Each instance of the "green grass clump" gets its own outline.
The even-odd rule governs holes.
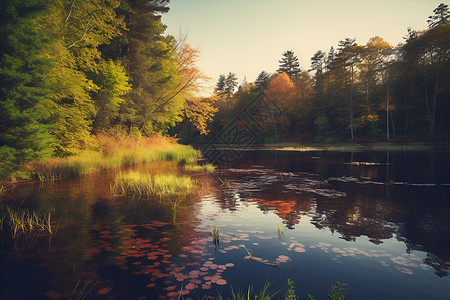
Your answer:
[[[245,290],[239,289],[236,293],[231,287],[231,296],[227,298],[223,298],[220,293],[217,295],[216,299],[221,300],[252,300],[256,299],[261,300],[270,300],[274,299],[293,300],[298,300],[300,296],[296,295],[294,282],[288,278],[287,281],[287,286],[275,290],[271,288],[272,284],[268,282],[266,282],[261,290],[256,292],[253,290],[253,286],[251,285]],[[328,297],[332,300],[343,300],[347,299],[349,291],[347,284],[338,282],[335,284],[331,284],[329,291]],[[308,300],[314,300],[314,296],[307,294]],[[280,294],[284,291],[283,295]]]
[[[195,163],[200,156],[199,152],[191,147],[177,144],[173,144],[165,147],[150,146],[131,149],[119,149],[105,156],[100,152],[91,150],[83,152],[76,156],[72,156],[65,158],[58,158],[50,159],[44,162],[33,162],[28,165],[28,169],[34,174],[34,177],[40,181],[49,181],[68,177],[71,178],[77,177],[83,174],[90,173],[101,170],[110,169],[121,166],[129,166],[152,161],[172,161],[177,162],[184,161],[190,164]]]
[[[215,171],[215,166],[211,164],[200,165],[194,164],[186,164],[183,168],[187,171],[198,172],[202,172],[211,173]]]
[[[0,223],[0,228],[2,231],[6,230],[11,234],[12,238],[17,238],[25,236],[31,234],[44,234],[53,235],[53,228],[51,224],[51,212],[43,216],[39,216],[26,210],[20,209],[16,210],[7,205],[5,211],[2,206],[1,212]]]
[[[159,197],[160,199],[165,197],[169,198],[173,196],[185,196],[191,193],[194,187],[195,183],[189,176],[180,176],[172,174],[162,174],[156,175],[144,174],[137,172],[129,172],[127,173],[120,173],[116,176],[113,188],[113,192],[122,195],[133,198],[140,197],[150,198]]]
[[[229,300],[251,300],[255,299],[262,300],[267,300],[276,299],[278,298],[274,298],[280,293],[280,290],[274,291],[270,291],[271,283],[267,282],[266,282],[263,287],[259,292],[254,292],[253,287],[251,284],[246,291],[242,290],[241,288],[237,291],[235,292],[232,287],[231,290],[231,297],[227,298]],[[226,298],[223,298],[219,293],[216,298],[216,299],[220,300],[224,300]]]

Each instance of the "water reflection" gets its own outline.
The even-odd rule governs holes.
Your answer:
[[[450,205],[447,200],[450,192],[444,184],[448,174],[439,174],[444,170],[435,164],[448,161],[447,156],[416,163],[416,168],[408,166],[403,173],[396,168],[406,165],[399,154],[297,153],[246,152],[230,169],[220,169],[212,175],[193,173],[202,188],[179,206],[175,220],[172,206],[162,202],[125,201],[109,192],[115,173],[109,172],[43,185],[36,184],[17,187],[15,199],[7,200],[8,204],[27,207],[39,212],[53,211],[58,231],[54,238],[37,240],[33,244],[23,241],[15,247],[10,240],[3,238],[1,247],[2,267],[8,272],[2,272],[1,298],[56,299],[69,298],[73,292],[93,288],[89,298],[144,299],[175,299],[181,290],[186,297],[201,298],[216,295],[218,290],[224,295],[229,291],[228,285],[265,283],[269,273],[273,281],[291,278],[319,298],[328,284],[328,274],[338,276],[332,279],[356,282],[363,275],[367,280],[351,288],[358,297],[367,297],[363,292],[367,284],[385,284],[392,294],[401,283],[411,284],[419,279],[426,288],[433,287],[436,293],[446,291],[450,270]],[[136,167],[143,172],[158,173],[163,172],[182,173],[182,167],[163,163]],[[399,290],[410,298],[425,296],[428,291],[411,290]],[[219,243],[215,244],[211,234],[212,228],[221,228]],[[438,283],[433,272],[447,281]],[[382,282],[389,273],[391,282]],[[407,156],[406,161],[415,160]]]
[[[321,229],[327,228],[332,232],[337,232],[345,241],[353,241],[362,236],[368,237],[371,243],[380,244],[387,240],[394,238],[405,243],[408,253],[417,250],[428,252],[423,262],[434,269],[437,276],[446,276],[450,274],[450,218],[450,204],[447,200],[450,192],[446,185],[448,172],[441,167],[436,171],[436,162],[449,161],[448,155],[444,154],[436,158],[434,153],[427,161],[415,160],[415,164],[408,165],[412,158],[405,154],[406,162],[400,158],[400,154],[388,156],[371,154],[372,162],[354,161],[356,155],[351,155],[348,161],[345,154],[311,154],[284,153],[285,157],[263,153],[247,152],[233,164],[238,168],[227,170],[226,174],[232,183],[231,191],[220,204],[225,208],[236,209],[236,199],[255,203],[263,212],[272,211],[282,219],[288,229],[293,229],[300,221],[302,215],[308,215],[316,228]],[[407,166],[403,173],[398,169]],[[256,165],[249,165],[246,161],[251,161]],[[417,155],[422,159],[424,154]],[[265,165],[264,169],[258,165]],[[252,159],[247,159],[250,154]],[[346,165],[350,167],[341,168]]]

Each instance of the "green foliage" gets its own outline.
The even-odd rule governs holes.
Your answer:
[[[346,283],[340,283],[339,281],[335,283],[332,283],[330,286],[329,293],[328,295],[331,300],[345,300],[347,297],[349,293],[349,290]]]
[[[114,192],[128,197],[135,198],[143,197],[150,199],[157,197],[160,199],[168,198],[176,196],[184,196],[190,193],[194,187],[194,182],[190,177],[184,176],[179,176],[172,174],[159,174],[157,175],[143,174],[136,172],[130,172],[126,173],[121,173],[116,177],[114,186],[113,187]]]
[[[90,76],[95,84],[100,88],[94,95],[94,102],[96,109],[96,115],[94,124],[96,131],[99,131],[110,128],[114,120],[118,118],[120,114],[118,114],[120,106],[124,101],[124,95],[132,89],[129,83],[128,84],[129,79],[124,68],[120,62],[115,63],[114,61],[108,60],[101,63],[97,69],[97,71],[90,74]]]
[[[215,171],[215,166],[211,164],[198,165],[196,164],[186,164],[183,168],[187,171],[199,172],[200,171],[208,173],[211,173]]]
[[[227,298],[229,300],[247,300],[258,299],[265,300],[276,299],[277,293],[278,295],[280,291],[272,291],[270,290],[271,284],[272,283],[266,282],[263,287],[259,292],[254,292],[253,288],[254,287],[250,285],[246,291],[242,290],[242,288],[241,287],[238,291],[234,291],[232,287],[231,290],[231,297]],[[216,298],[217,299],[222,300],[224,299],[219,293]]]
[[[37,30],[34,24],[35,17],[42,13],[45,1],[14,1],[10,0],[2,4],[0,14],[3,18],[1,21],[0,34],[0,86],[0,141],[1,149],[0,154],[2,161],[0,168],[0,175],[6,176],[18,168],[13,165],[29,160],[41,160],[53,155],[55,142],[49,131],[54,128],[49,122],[51,109],[50,97],[52,93],[50,88],[48,72],[52,65],[50,60],[43,55],[49,38]]]
[[[298,300],[299,298],[296,294],[295,290],[295,286],[293,281],[289,278],[287,280],[288,286],[287,290],[284,296],[284,300]]]
[[[282,54],[282,58],[279,62],[279,67],[277,71],[279,73],[285,73],[289,76],[292,81],[298,73],[300,73],[300,68],[297,56],[295,56],[294,52],[291,50],[287,50]]]

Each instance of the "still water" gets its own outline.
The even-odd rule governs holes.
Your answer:
[[[327,299],[329,284],[336,282],[347,283],[350,291],[349,299],[450,299],[450,154],[441,152],[322,152],[244,151],[212,174],[190,173],[199,183],[199,190],[179,205],[175,217],[171,205],[152,201],[127,200],[110,193],[116,171],[87,175],[77,179],[41,184],[27,184],[16,187],[14,197],[3,200],[4,204],[28,208],[39,213],[52,212],[56,233],[51,237],[15,240],[3,236],[1,242],[1,271],[0,294],[2,299],[73,299],[87,295],[86,299],[176,299],[181,289],[185,299],[209,299],[220,293],[228,297],[232,286],[236,289],[253,285],[255,291],[261,289],[265,282],[271,282],[274,290],[285,288],[288,277],[294,281],[297,295],[304,300],[309,293],[317,299]],[[148,173],[184,173],[182,167],[169,163],[154,163],[133,168]],[[220,241],[214,244],[211,231],[220,228]]]

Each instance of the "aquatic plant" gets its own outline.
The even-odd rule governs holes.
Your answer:
[[[43,162],[38,161],[30,162],[23,168],[32,174],[35,179],[42,181],[51,181],[66,177],[77,177],[83,174],[95,172],[101,170],[109,169],[121,166],[128,166],[151,161],[171,161],[178,162],[183,161],[187,164],[195,164],[201,155],[199,151],[189,146],[181,145],[169,139],[159,137],[155,137],[139,140],[130,138],[113,142],[110,137],[103,137],[101,142],[96,141],[101,145],[90,150],[86,150],[81,152],[76,155],[63,158],[50,158]],[[211,167],[207,167],[209,171]]]
[[[231,181],[226,178],[223,179],[219,178],[218,178],[221,183],[222,187],[223,187],[227,189],[231,188],[232,184],[231,185]]]
[[[280,225],[278,225],[277,230],[277,235],[279,240],[282,241],[280,240],[285,239],[283,229],[284,228]]]
[[[289,278],[287,279],[287,283],[288,285],[287,290],[284,296],[284,299],[287,300],[297,300],[300,298],[296,295],[295,290],[295,286],[293,281]]]
[[[218,227],[214,226],[212,230],[212,237],[214,241],[218,241],[220,239],[220,235],[221,227]]]
[[[178,208],[181,201],[180,199],[176,199],[176,200],[172,202],[172,220],[173,224],[176,224],[177,222]]]
[[[245,292],[240,287],[239,290],[235,292],[232,286],[231,289],[231,297],[227,298],[229,300],[251,300],[255,299],[262,300],[266,300],[275,299],[275,297],[279,294],[281,290],[279,290],[271,291],[270,288],[272,284],[271,283],[267,281],[259,292],[255,292],[253,291],[253,287],[254,286],[250,285]],[[219,292],[216,298],[216,299],[220,300],[224,300],[224,299]]]
[[[1,224],[1,228],[2,230],[8,227],[10,233],[13,238],[17,238],[25,235],[35,233],[53,235],[53,229],[51,223],[51,212],[43,216],[39,216],[35,213],[30,213],[29,211],[21,209],[16,210],[7,205],[4,213],[3,209],[2,207]]]
[[[164,197],[169,198],[173,196],[185,196],[190,193],[191,193],[195,185],[195,181],[187,176],[180,176],[172,174],[160,174],[156,175],[144,174],[137,172],[129,172],[127,173],[120,173],[116,176],[113,191],[122,195],[133,198],[140,197],[150,198],[157,197],[163,199]]]
[[[262,289],[258,292],[254,292],[252,284],[245,291],[240,287],[236,293],[233,288],[231,286],[231,296],[226,299],[229,300],[252,300],[256,299],[261,300],[281,299],[286,300],[297,300],[300,298],[296,295],[294,282],[289,278],[287,280],[287,286],[276,290],[271,289],[272,284],[270,282],[266,281]],[[328,295],[331,300],[345,300],[348,294],[347,284],[338,282],[330,286],[329,294]],[[225,300],[225,298],[219,293],[215,299]],[[307,294],[308,300],[314,300],[314,296]],[[283,296],[279,295],[284,289],[285,291]]]
[[[83,286],[80,285],[81,279],[80,279],[73,290],[71,295],[68,300],[84,300],[89,295],[96,285],[97,285],[98,281],[90,280],[86,281]]]
[[[335,283],[330,284],[329,293],[328,295],[331,300],[344,300],[346,299],[349,292],[349,290],[346,283],[340,283],[339,281]]]
[[[3,199],[1,198],[3,195],[6,189],[6,186],[2,184],[0,184],[0,201]]]
[[[215,166],[211,164],[198,165],[196,164],[186,164],[184,167],[185,171],[201,172],[211,173],[215,171]]]

